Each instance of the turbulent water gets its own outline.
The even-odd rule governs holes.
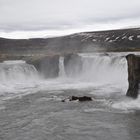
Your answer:
[[[130,99],[125,96],[128,86],[127,62],[125,58],[126,53],[110,53],[106,54],[98,53],[92,54],[79,54],[82,58],[82,68],[80,72],[71,71],[70,76],[67,76],[64,66],[64,58],[60,56],[59,65],[59,77],[54,79],[43,79],[32,64],[30,65],[23,61],[6,61],[0,64],[0,136],[0,140],[113,140],[127,140],[140,139],[140,120],[139,122],[140,114],[140,97],[136,100]],[[73,95],[78,96],[89,96],[93,98],[93,101],[80,103],[81,102],[61,102],[61,100],[68,98]]]

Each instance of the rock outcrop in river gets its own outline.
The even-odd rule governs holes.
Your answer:
[[[128,64],[128,77],[129,87],[127,92],[127,96],[134,97],[132,98],[137,98],[138,94],[139,94],[139,90],[140,76],[140,56],[132,55],[134,54],[130,54],[126,56]]]
[[[33,65],[35,66],[35,67],[41,74],[44,78],[53,78],[58,76],[59,72],[59,56],[57,55],[52,56],[54,55],[50,56],[46,56],[41,58],[34,59],[30,59],[26,62]]]

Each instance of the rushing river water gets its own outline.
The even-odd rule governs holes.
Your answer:
[[[42,79],[33,65],[26,64],[24,61],[7,61],[0,64],[0,136],[0,140],[139,140],[140,138],[140,98],[136,100],[131,99],[125,96],[128,87],[127,62],[125,58],[126,53],[110,53],[108,54],[79,54],[82,58],[82,62],[83,68],[81,72],[73,73],[72,71],[68,78],[65,72],[63,61],[63,57],[60,58],[59,67],[60,69],[58,78],[54,79]],[[79,102],[75,101],[69,102],[62,102],[60,101],[73,95],[78,96],[89,96],[93,98],[93,101],[89,102]]]

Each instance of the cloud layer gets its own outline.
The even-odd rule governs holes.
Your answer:
[[[117,28],[140,25],[140,0],[135,0],[131,1],[125,0],[0,0],[0,29],[1,33],[6,33],[18,31],[22,32],[45,31],[49,31],[47,32],[53,31],[53,32],[57,31],[64,32],[68,30],[71,32],[74,30],[79,31],[83,29],[92,30],[106,29]]]

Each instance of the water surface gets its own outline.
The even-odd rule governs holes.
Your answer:
[[[84,66],[81,73],[73,74],[69,77],[66,76],[63,65],[63,57],[60,61],[60,74],[58,78],[54,79],[42,79],[34,67],[20,61],[18,62],[6,62],[0,64],[0,73],[1,77],[0,86],[0,140],[134,140],[140,140],[140,120],[139,122],[140,114],[140,99],[135,100],[125,97],[128,85],[127,78],[128,78],[127,71],[127,63],[124,54],[108,54],[110,55],[96,54],[79,54],[82,58],[83,66]],[[71,102],[67,101],[62,103],[62,99],[66,99],[73,95],[78,96],[89,96],[93,98],[93,101],[89,102],[81,102],[75,101]]]

